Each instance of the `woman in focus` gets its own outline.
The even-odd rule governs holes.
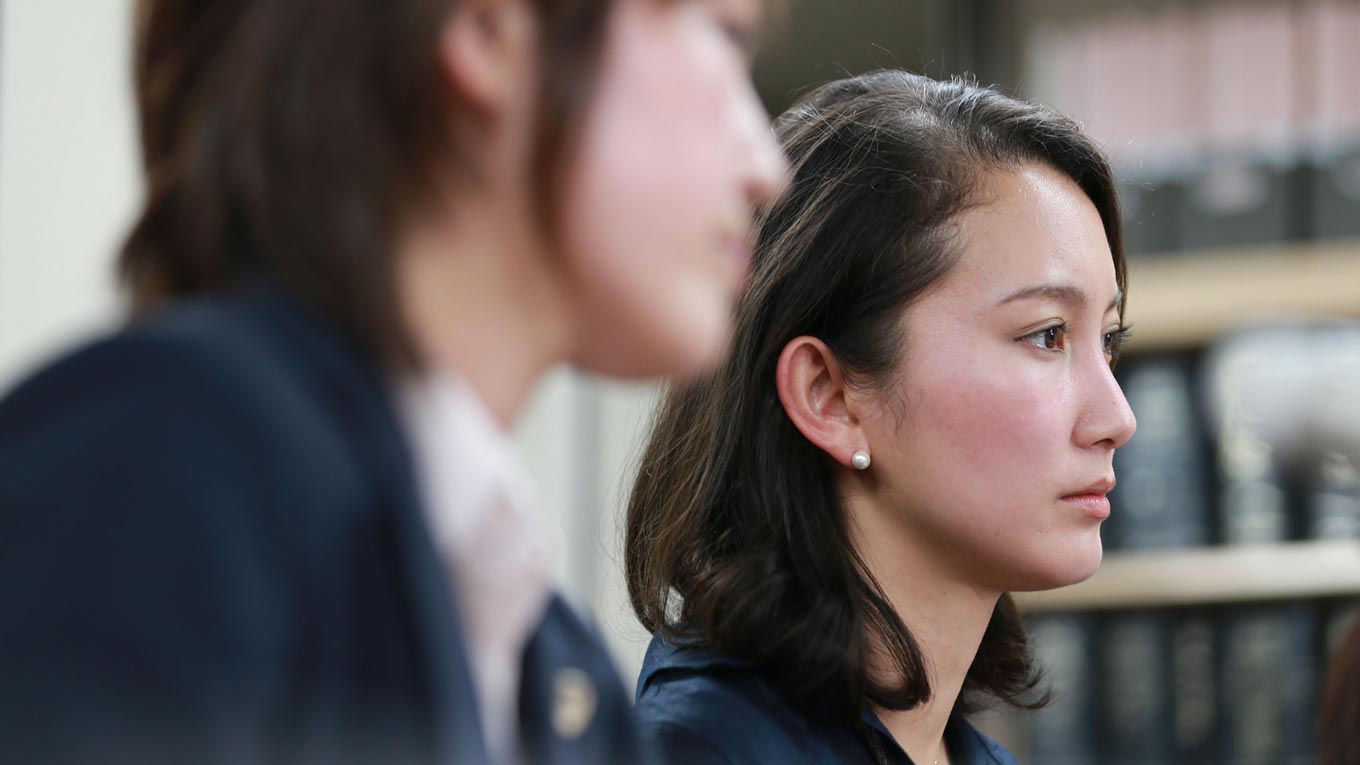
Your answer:
[[[627,574],[634,610],[654,637],[637,688],[640,719],[677,762],[894,763],[973,765],[1014,762],[1008,752],[970,727],[965,714],[990,700],[1031,707],[1038,678],[1010,592],[1060,587],[1090,577],[1101,561],[1100,525],[1109,513],[1113,452],[1133,435],[1135,421],[1111,371],[1124,337],[1125,264],[1114,185],[1108,163],[1074,123],[1050,110],[960,81],[938,82],[905,72],[885,71],[823,85],[777,120],[777,133],[795,169],[791,189],[762,220],[752,283],[741,300],[730,354],[717,371],[673,390],[659,415],[631,497],[627,526]]]

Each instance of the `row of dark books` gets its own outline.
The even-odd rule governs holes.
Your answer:
[[[1360,62],[1360,0],[1208,0],[1191,4],[1153,0],[1111,0],[1076,4],[1059,0],[1026,0],[1030,13],[1025,33],[1025,93],[1073,115],[1110,154],[1123,181],[1129,249],[1136,254],[1193,252],[1197,249],[1360,236],[1360,89],[1355,85]]]
[[[1028,718],[1029,761],[1051,765],[1117,764],[1238,765],[1312,763],[1316,745],[1316,705],[1331,646],[1357,615],[1355,599],[1320,599],[1033,616],[1031,635],[1055,694],[1054,704]],[[1313,540],[1360,539],[1360,474],[1348,455],[1312,450],[1303,456],[1282,448],[1289,419],[1306,411],[1295,398],[1304,387],[1287,383],[1291,376],[1318,374],[1338,355],[1360,356],[1360,333],[1353,324],[1328,323],[1256,329],[1223,341],[1203,352],[1135,356],[1121,363],[1116,372],[1139,422],[1136,437],[1116,454],[1117,486],[1102,537],[1108,553]]]
[[[1030,635],[1054,697],[1050,705],[1028,716],[1028,761],[1048,765],[1312,765],[1317,747],[1316,715],[1319,695],[1331,648],[1356,617],[1356,602],[1343,600],[1302,602],[1034,616],[1030,620]]]
[[[1343,355],[1360,356],[1360,332],[1354,324],[1332,323],[1263,328],[1242,334],[1211,352],[1138,356],[1124,360],[1116,373],[1138,422],[1137,435],[1114,456],[1118,484],[1111,495],[1112,515],[1101,530],[1106,551],[1285,542],[1315,539],[1360,539],[1360,472],[1346,455],[1323,450],[1301,456],[1282,450],[1281,424],[1301,415],[1296,397],[1312,389],[1289,382],[1291,364],[1302,374],[1325,372],[1325,365]],[[1360,396],[1360,381],[1354,381],[1355,393]]]
[[[1220,155],[1152,174],[1126,173],[1120,185],[1126,250],[1134,257],[1185,255],[1208,249],[1360,238],[1360,143],[1352,148],[1322,157],[1299,157],[1287,162],[1252,154]]]

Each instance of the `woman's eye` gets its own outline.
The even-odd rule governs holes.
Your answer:
[[[1118,360],[1123,347],[1131,335],[1131,330],[1127,327],[1121,327],[1116,330],[1106,333],[1103,338],[1103,343],[1106,356],[1110,359],[1111,363]]]
[[[1041,349],[1052,351],[1061,351],[1066,349],[1067,333],[1067,326],[1063,324],[1042,329],[1028,335],[1021,339]]]
[[[719,23],[722,33],[744,58],[750,58],[754,55],[755,31],[749,24],[735,21],[724,21]]]

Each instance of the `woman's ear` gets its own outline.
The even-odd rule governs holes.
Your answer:
[[[458,98],[475,112],[493,116],[532,96],[537,80],[535,68],[537,60],[536,17],[526,0],[463,0],[456,4],[444,22],[439,48],[440,64],[446,79],[456,92]]]
[[[824,342],[814,337],[802,336],[790,341],[781,352],[776,369],[776,385],[780,401],[793,424],[808,440],[845,467],[854,467],[852,460],[857,452],[868,453],[868,445],[849,398],[844,377],[835,356]]]

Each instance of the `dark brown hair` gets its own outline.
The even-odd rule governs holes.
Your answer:
[[[404,216],[439,192],[432,169],[454,161],[472,174],[471,147],[453,145],[461,110],[441,84],[438,50],[440,31],[458,0],[140,0],[134,69],[146,190],[145,205],[124,246],[120,266],[140,314],[172,298],[222,289],[252,272],[267,271],[291,291],[339,321],[375,354],[403,366],[420,364],[397,304],[391,251]],[[612,0],[535,0],[542,32],[536,168],[540,215],[551,235],[562,167],[568,159],[597,64]]]
[[[1320,745],[1318,761],[1319,765],[1352,765],[1360,761],[1360,617],[1354,622],[1334,651],[1326,676],[1319,718]]]
[[[957,79],[943,83],[901,71],[882,71],[823,85],[778,119],[777,132],[795,170],[791,189],[762,219],[752,282],[740,302],[731,353],[717,372],[671,392],[660,411],[627,508],[626,573],[633,607],[644,626],[673,640],[700,642],[720,652],[755,662],[784,695],[798,705],[856,716],[866,700],[891,709],[910,709],[930,697],[922,651],[852,546],[829,457],[800,434],[779,403],[774,379],[781,348],[800,335],[817,336],[830,347],[853,385],[882,385],[902,354],[901,311],[951,269],[959,254],[945,224],[982,200],[978,189],[986,171],[1040,162],[1073,179],[1101,215],[1121,290],[1127,287],[1116,192],[1108,162],[1074,122],[1051,110]],[[991,697],[1027,707],[1038,681],[1019,616],[1008,594],[994,611],[964,685],[960,708],[968,709]],[[872,645],[887,655],[897,680],[885,684],[867,673]]]

